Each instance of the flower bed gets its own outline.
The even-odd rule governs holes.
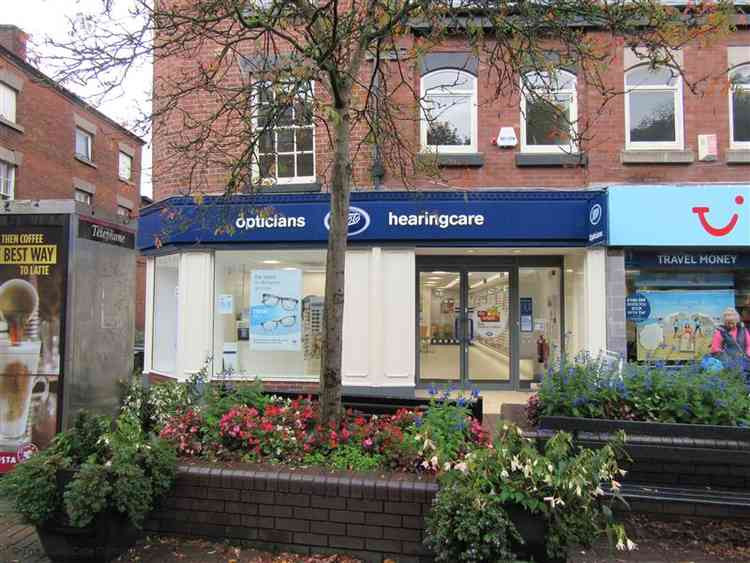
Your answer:
[[[627,364],[621,373],[599,361],[586,359],[573,364],[564,364],[549,373],[543,381],[538,393],[530,398],[526,412],[531,423],[536,426],[541,416],[561,416],[586,418],[746,427],[750,426],[750,385],[744,374],[738,371],[704,371],[698,363],[677,369],[659,365]]]
[[[424,411],[401,409],[394,415],[370,416],[356,416],[348,411],[337,424],[320,425],[318,404],[309,398],[285,399],[258,394],[250,399],[227,392],[218,391],[203,406],[192,406],[167,419],[161,429],[161,437],[173,443],[181,456],[252,462],[267,462],[301,466],[329,466],[336,469],[365,470],[385,469],[416,472],[444,469],[460,461],[471,449],[488,443],[488,434],[468,412],[466,400],[460,397],[457,402],[435,401]]]

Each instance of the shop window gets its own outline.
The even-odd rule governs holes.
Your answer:
[[[683,146],[682,80],[677,71],[668,67],[653,68],[646,65],[635,67],[626,73],[625,84],[626,145],[628,149],[672,149],[681,150]]]
[[[76,128],[75,133],[75,155],[88,161],[93,161],[93,156],[92,150],[93,142],[93,135],[79,128]]]
[[[16,122],[16,111],[17,91],[4,83],[0,83],[0,117],[10,122]]]
[[[118,166],[118,170],[119,178],[126,181],[131,181],[133,176],[132,173],[133,157],[123,152],[119,152]]]
[[[262,180],[268,178],[279,184],[302,183],[312,183],[316,182],[315,165],[315,142],[314,119],[312,104],[313,89],[311,84],[308,88],[298,89],[294,92],[277,87],[260,88],[257,95],[257,115],[255,123],[260,135],[257,150],[257,173]]]
[[[178,329],[179,262],[179,254],[155,257],[154,280],[154,303],[152,357],[152,365],[155,372],[171,375],[176,375],[177,335]]]
[[[546,72],[535,72],[526,74],[522,79],[521,114],[521,132],[522,152],[573,152],[577,150],[575,140],[575,125],[577,116],[576,76],[563,70],[552,73]]]
[[[722,313],[726,308],[733,307],[737,310],[746,326],[750,326],[750,272],[739,269],[680,271],[656,268],[627,269],[626,276],[627,295],[626,314],[627,356],[629,361],[665,361],[669,363],[677,363],[699,360],[710,352],[711,339],[716,329],[722,323]]]
[[[214,368],[216,373],[223,372],[250,378],[256,377],[297,380],[317,379],[320,373],[325,275],[325,250],[287,250],[270,253],[266,251],[220,251],[216,253],[215,268]]]
[[[15,179],[15,166],[9,163],[0,160],[0,198],[3,200],[10,200],[14,199]]]
[[[74,198],[76,202],[82,203],[86,205],[92,205],[93,197],[91,194],[85,191],[76,189],[74,193]]]
[[[421,131],[421,145],[423,151],[436,151],[442,153],[471,153],[477,151],[477,79],[469,73],[457,70],[444,70],[433,71],[422,77],[421,84],[422,120]]]
[[[731,92],[730,90],[730,114],[731,144],[733,148],[750,149],[750,64],[746,64],[736,68],[730,73]]]

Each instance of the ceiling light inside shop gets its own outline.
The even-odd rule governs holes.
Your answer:
[[[430,274],[443,275],[447,274],[450,272],[442,271],[434,271],[429,273],[432,273]]]
[[[569,268],[565,270],[567,274],[568,273],[573,273],[574,271],[573,269]]]
[[[498,273],[491,276],[473,284],[470,286],[472,290],[473,289],[480,286],[488,283],[498,279],[500,278],[501,274]]]
[[[262,263],[265,264],[273,265],[274,264],[279,264],[282,262],[278,260],[263,260]]]

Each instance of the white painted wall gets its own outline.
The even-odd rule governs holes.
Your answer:
[[[606,248],[588,248],[585,256],[584,267],[584,298],[582,304],[585,310],[585,338],[584,342],[585,350],[595,356],[606,349]]]
[[[415,385],[416,324],[415,253],[413,249],[383,250],[383,289],[380,304],[382,308],[382,323],[383,345],[382,354],[384,378],[376,381],[374,385],[397,386],[411,386]]]
[[[144,360],[143,373],[147,374],[151,372],[153,368],[152,354],[153,350],[154,306],[154,258],[149,256],[146,260],[145,308],[144,323]]]
[[[182,381],[201,368],[212,353],[212,342],[213,322],[212,318],[213,292],[213,255],[209,252],[188,252],[180,254],[178,308],[179,306],[176,377]]]

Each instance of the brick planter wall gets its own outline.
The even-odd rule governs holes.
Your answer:
[[[176,486],[145,526],[147,531],[244,541],[263,549],[281,549],[298,553],[345,553],[369,562],[379,562],[391,557],[401,563],[431,561],[431,556],[422,543],[426,516],[438,487],[433,478],[404,474],[335,473],[311,470],[292,470],[282,467],[249,465],[233,468],[191,465],[179,466]]]

